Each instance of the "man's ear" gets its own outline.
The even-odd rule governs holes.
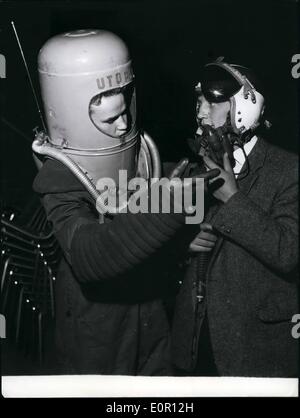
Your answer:
[[[265,111],[265,105],[264,105],[261,112],[261,116],[263,116]]]

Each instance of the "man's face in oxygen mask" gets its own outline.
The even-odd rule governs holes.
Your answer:
[[[232,154],[233,150],[228,137],[222,133],[220,133],[220,128],[227,125],[230,109],[230,101],[216,102],[209,102],[202,93],[200,93],[197,102],[196,113],[198,128],[195,137],[195,143],[193,147],[197,154],[201,156],[208,155],[216,163],[222,167],[223,161],[223,153],[227,152],[233,167],[234,165],[234,160]]]
[[[218,103],[208,102],[203,94],[199,94],[197,101],[196,113],[198,128],[196,133],[201,136],[202,132],[201,126],[208,125],[214,128],[220,127],[224,125],[227,119],[228,112],[230,111],[230,102],[228,101]]]

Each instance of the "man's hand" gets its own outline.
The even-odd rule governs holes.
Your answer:
[[[204,179],[204,191],[206,191],[209,182],[220,175],[220,170],[218,167],[211,170],[204,171],[191,177],[184,177],[184,183],[182,180],[185,171],[189,163],[189,159],[184,158],[177,164],[168,177],[170,181],[169,186],[169,190],[171,185],[171,192],[174,197],[174,204],[178,206],[182,207],[182,195],[179,193],[190,192],[195,196],[197,192],[197,187],[203,187],[203,183],[196,180]],[[175,200],[179,197],[179,201]]]
[[[207,223],[204,223],[200,224],[200,232],[192,242],[189,247],[190,252],[211,252],[214,247],[217,240],[217,237],[212,232],[213,229],[211,225]]]
[[[195,180],[198,178],[202,178],[207,181],[208,181],[218,177],[221,171],[220,169],[216,164],[212,169],[202,173],[200,173],[192,177],[190,177],[190,182],[187,182],[187,184],[195,184]],[[182,178],[183,175],[186,168],[190,161],[186,158],[181,159],[179,162],[171,172],[168,177],[171,180],[177,178]]]
[[[181,178],[189,162],[188,158],[184,158],[180,160],[172,170],[168,177],[171,181],[174,178]]]
[[[210,180],[210,184],[214,190],[213,194],[216,199],[220,200],[225,203],[238,191],[238,188],[234,173],[227,153],[225,153],[223,157],[223,161],[224,169],[223,169],[216,164],[207,156],[203,157],[204,162],[207,168],[211,170],[214,169],[220,169],[220,175],[212,180]]]

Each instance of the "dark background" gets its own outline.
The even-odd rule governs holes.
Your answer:
[[[274,124],[267,136],[268,140],[290,151],[298,152],[298,120],[297,81],[291,77],[291,57],[299,51],[298,41],[298,6],[295,0],[249,1],[202,0],[196,1],[111,1],[92,2],[60,1],[0,2],[0,53],[5,54],[7,65],[7,79],[1,79],[1,192],[2,204],[22,207],[31,195],[31,185],[36,172],[31,153],[32,129],[40,123],[33,97],[10,21],[15,22],[36,90],[39,92],[36,61],[39,49],[48,38],[58,33],[74,29],[89,28],[109,29],[121,36],[130,47],[137,80],[139,122],[156,141],[160,149],[163,160],[177,160],[186,154],[185,140],[194,130],[194,109],[195,105],[194,88],[201,66],[221,55],[231,62],[252,67],[265,82],[269,118]]]

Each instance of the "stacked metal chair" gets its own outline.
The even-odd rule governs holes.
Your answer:
[[[44,341],[47,325],[49,321],[54,321],[55,312],[54,299],[54,283],[58,266],[61,256],[60,248],[53,234],[51,226],[47,221],[44,210],[38,201],[34,203],[35,208],[29,215],[21,217],[17,215],[11,210],[2,211],[1,220],[1,264],[2,268],[1,281],[1,313],[5,315],[7,336],[21,349],[34,358],[38,358],[40,364],[43,364],[44,352]]]

